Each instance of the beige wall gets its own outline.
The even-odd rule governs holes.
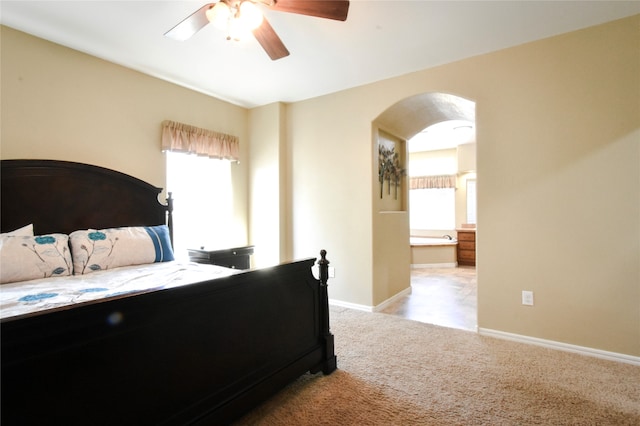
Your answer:
[[[437,175],[453,174],[457,173],[457,150],[453,148],[428,151],[416,152],[409,154],[409,174],[412,176]]]
[[[287,105],[287,136],[291,166],[289,183],[292,196],[292,248],[294,257],[300,257],[326,249],[328,258],[335,270],[335,277],[330,279],[329,298],[369,306],[373,306],[372,271],[372,198],[373,148],[371,132],[372,116],[361,111],[366,101],[350,92],[342,92],[332,95]]]
[[[476,143],[465,143],[467,144],[462,144],[457,147],[457,167],[458,173],[471,172],[475,172],[476,168]]]
[[[286,260],[290,260],[287,243],[289,214],[286,180],[287,160],[285,121],[286,105],[278,103],[249,110],[249,134],[251,142],[249,157],[250,168],[249,172],[250,180],[249,188],[250,210],[249,222],[250,226],[250,240],[255,246],[253,260],[254,266],[259,267],[274,265]]]
[[[640,356],[640,177],[639,172],[640,96],[640,16],[631,18],[491,55],[497,66],[491,66],[491,78],[486,79],[489,91],[478,96],[478,230],[479,322],[482,327]],[[533,308],[519,305],[521,290],[534,290],[536,303]],[[479,67],[487,66],[483,57],[474,61]]]
[[[168,119],[235,135],[240,138],[242,159],[247,157],[247,110],[207,96],[2,26],[1,31],[1,108],[0,159],[29,158],[56,159],[89,163],[121,171],[161,187],[166,187],[165,157],[161,150],[161,121]],[[247,164],[233,165],[235,231],[240,245],[247,242]],[[179,194],[174,194],[175,208],[179,209]]]
[[[309,100],[258,112],[251,121],[261,128],[272,128],[262,122],[271,116],[285,120],[269,144],[284,144],[286,186],[282,190],[291,238],[285,237],[292,258],[312,256],[324,247],[336,272],[329,289],[330,298],[371,307],[390,291],[387,279],[374,281],[374,276],[389,270],[388,254],[408,246],[401,236],[408,224],[399,216],[388,219],[383,232],[374,233],[374,162],[372,121],[388,107],[405,98],[419,93],[440,92],[455,94],[477,102],[478,246],[479,327],[627,354],[640,356],[640,109],[640,53],[636,46],[640,35],[640,15],[631,18]],[[2,28],[2,158],[45,157],[89,162],[121,170],[163,187],[165,164],[159,150],[159,123],[167,118],[238,135],[246,156],[248,117],[246,110],[25,35]],[[247,216],[247,161],[242,162],[234,177],[238,217]],[[524,307],[519,303],[522,289],[535,291],[535,307]],[[374,239],[392,235],[387,244],[374,243]],[[262,158],[277,156],[276,152],[266,152]]]
[[[374,305],[374,296],[385,289],[371,289],[371,271],[386,267],[373,264],[373,258],[383,258],[372,253],[372,197],[371,122],[384,110],[404,98],[421,93],[440,92],[455,94],[476,101],[478,196],[478,274],[480,327],[621,353],[640,356],[640,206],[639,146],[640,128],[640,49],[640,16],[626,19],[290,105],[289,109],[289,135],[294,144],[294,217],[294,251],[301,252],[324,246],[336,268],[336,278],[330,281],[330,297],[357,304]],[[521,290],[535,291],[535,307],[521,306]]]

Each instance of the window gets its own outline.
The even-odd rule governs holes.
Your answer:
[[[467,180],[466,187],[466,204],[467,208],[466,223],[471,224],[476,224],[476,180],[470,180]]]
[[[423,189],[412,189],[409,194],[410,200],[410,228],[420,230],[450,230],[455,229],[455,188],[427,188]]]
[[[167,190],[172,193],[174,200],[174,250],[176,258],[186,258],[188,249],[204,246],[209,248],[224,247],[231,238],[233,218],[233,204],[231,174],[231,161],[198,156],[190,154],[171,152],[166,152],[167,166]]]

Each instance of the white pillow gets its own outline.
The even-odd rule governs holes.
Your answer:
[[[73,231],[69,236],[75,274],[85,274],[101,270],[111,269],[124,266],[170,261],[174,260],[168,229],[166,225],[146,227],[126,227],[97,230],[93,229]]]
[[[15,236],[3,234],[0,238],[0,283],[7,283],[41,278],[65,276],[72,275],[72,261],[68,243],[68,236],[64,234],[52,234],[40,236]]]
[[[0,234],[0,236],[34,236],[33,229],[33,224],[29,224],[15,230],[5,233]]]

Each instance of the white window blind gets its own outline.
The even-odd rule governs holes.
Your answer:
[[[422,230],[450,230],[455,229],[455,188],[431,188],[427,189],[414,189],[409,192],[410,200],[410,225],[411,229]]]
[[[174,203],[173,221],[174,231],[174,249],[176,258],[187,258],[187,249],[194,248],[218,246],[223,247],[231,240],[233,213],[233,204],[231,174],[231,162],[227,160],[221,160],[182,153],[166,152],[167,166],[167,190],[173,193]]]

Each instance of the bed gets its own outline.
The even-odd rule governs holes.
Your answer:
[[[256,270],[212,273],[200,270],[191,281],[111,294],[106,297],[75,300],[33,311],[9,313],[0,319],[1,347],[1,418],[3,425],[58,424],[72,425],[229,424],[306,372],[330,374],[337,366],[329,320],[327,291],[328,263],[323,250],[319,260],[310,258]],[[119,172],[87,164],[50,160],[1,160],[1,231],[5,233],[30,226],[35,239],[51,234],[72,236],[77,230],[102,230],[146,227],[168,229],[170,234],[172,200],[158,202],[161,189]],[[102,278],[122,268],[133,275],[142,270],[173,265],[175,260],[145,265],[116,266],[90,272],[92,290],[101,286]],[[35,289],[67,278],[55,276],[25,281]],[[0,285],[0,295],[19,285],[21,281]],[[317,279],[311,270],[317,262]]]

